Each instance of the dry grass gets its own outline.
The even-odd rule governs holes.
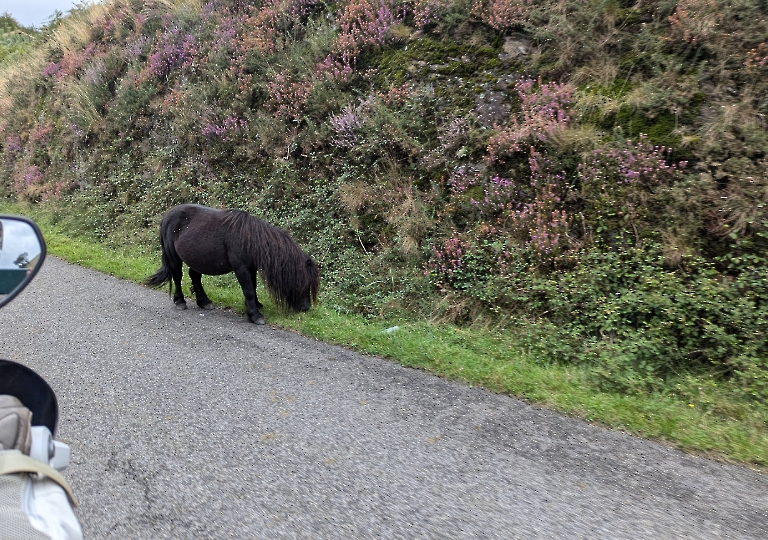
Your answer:
[[[24,85],[29,81],[32,76],[36,75],[35,71],[43,66],[47,52],[44,48],[33,48],[26,53],[23,62],[15,62],[3,65],[2,70],[0,70],[0,116],[5,115],[12,105],[12,95],[19,86]]]
[[[98,111],[86,89],[84,84],[75,79],[68,79],[56,85],[63,98],[70,104],[71,110],[75,117],[80,121],[79,126],[87,131],[91,130],[98,131],[103,128],[105,120]]]
[[[619,76],[619,67],[615,59],[607,55],[600,57],[594,62],[584,65],[575,70],[569,81],[575,84],[580,85],[588,84],[591,85],[598,85],[610,87]]]

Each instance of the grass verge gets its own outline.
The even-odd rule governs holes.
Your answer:
[[[403,365],[524,399],[531,403],[608,427],[670,444],[686,452],[740,464],[764,471],[768,471],[768,409],[741,401],[730,395],[726,387],[708,388],[694,379],[685,380],[683,392],[671,389],[663,394],[622,395],[597,391],[591,384],[585,367],[553,364],[527,354],[512,333],[473,328],[461,328],[414,319],[398,321],[394,330],[392,321],[372,321],[353,314],[341,313],[322,303],[310,312],[301,314],[286,313],[274,308],[266,301],[265,314],[271,324],[363,352],[393,359]],[[49,253],[73,263],[139,283],[155,271],[160,257],[144,255],[128,248],[117,250],[70,235],[50,217],[35,208],[4,205],[0,207],[4,212],[28,215],[36,220],[45,236]],[[244,312],[242,295],[235,279],[231,276],[206,277],[206,290],[217,305]]]

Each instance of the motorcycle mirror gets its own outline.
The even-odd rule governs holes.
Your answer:
[[[0,307],[6,305],[18,295],[33,279],[41,267],[46,255],[46,247],[42,234],[34,222],[26,218],[18,216],[0,216]]]

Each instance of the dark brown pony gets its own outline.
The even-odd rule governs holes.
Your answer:
[[[159,286],[168,282],[176,306],[180,309],[187,309],[181,286],[182,262],[187,264],[197,305],[204,309],[212,309],[212,303],[202,287],[201,275],[218,275],[234,272],[244,294],[248,319],[255,324],[265,324],[256,292],[257,271],[260,271],[271,297],[278,305],[290,307],[298,311],[307,311],[317,300],[319,277],[318,266],[296,243],[288,233],[240,210],[218,210],[197,204],[184,204],[171,208],[162,219],[160,233],[162,252],[162,264],[158,271],[146,280],[146,285]]]

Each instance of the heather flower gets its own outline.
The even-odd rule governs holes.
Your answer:
[[[465,193],[470,188],[481,183],[480,173],[476,172],[472,175],[469,175],[466,167],[457,167],[451,174],[447,182],[450,187],[451,193],[455,195],[459,195]]]
[[[47,143],[50,135],[53,130],[53,127],[49,125],[45,125],[37,124],[31,131],[29,135],[29,142],[34,144],[40,147],[44,147]]]
[[[394,0],[352,0],[342,8],[338,18],[340,30],[336,43],[336,47],[340,52],[355,55],[365,46],[380,46],[385,44],[388,38],[390,29],[393,25],[401,23],[404,17],[403,11],[396,8]]]
[[[27,165],[14,175],[14,189],[17,194],[24,195],[29,190],[30,186],[42,184],[44,179],[43,172],[35,165]]]
[[[14,134],[6,137],[5,142],[5,151],[10,153],[17,154],[21,152],[22,148],[22,143],[21,139],[18,135]]]
[[[550,264],[566,247],[566,241],[569,224],[569,216],[563,207],[562,194],[568,191],[565,173],[557,171],[546,155],[531,149],[529,160],[530,175],[528,185],[521,188],[516,181],[498,176],[483,179],[480,174],[468,175],[463,168],[456,169],[451,177],[451,191],[455,194],[465,193],[473,186],[482,187],[482,198],[470,197],[470,201],[478,210],[487,227],[485,232],[492,237],[501,236],[515,239],[519,244],[526,247],[543,264]]]
[[[674,14],[668,18],[670,25],[670,30],[673,37],[691,44],[695,44],[718,32],[717,28],[724,17],[715,0],[678,0]]]
[[[279,43],[279,38],[284,35],[308,14],[312,6],[316,4],[316,0],[268,0],[249,17],[246,24],[249,31],[244,38],[243,45],[246,50],[255,47],[264,54],[268,54],[274,52]]]
[[[438,136],[439,146],[425,155],[421,161],[423,165],[430,167],[436,166],[442,164],[455,157],[463,157],[460,147],[466,142],[469,127],[466,119],[459,117],[438,128]]]
[[[138,61],[146,54],[147,46],[150,42],[149,37],[142,35],[127,43],[124,52],[124,57],[129,61]]]
[[[335,134],[331,139],[334,144],[341,147],[351,148],[356,144],[359,138],[357,131],[365,120],[365,116],[358,111],[351,105],[347,105],[338,115],[334,115],[330,118],[330,122]]]
[[[275,116],[289,118],[295,121],[299,119],[305,103],[311,92],[313,87],[312,83],[307,81],[297,82],[292,81],[290,75],[285,73],[277,73],[267,85],[268,98],[265,103],[265,107],[273,112]]]
[[[413,6],[414,23],[417,28],[423,28],[438,21],[441,16],[451,4],[451,0],[415,0]]]
[[[68,123],[64,125],[74,137],[78,139],[83,139],[85,136],[85,131],[78,126],[74,123]]]
[[[637,144],[629,141],[623,149],[606,146],[596,149],[581,162],[578,168],[578,174],[581,180],[582,195],[587,207],[585,211],[594,215],[593,219],[604,224],[620,219],[622,223],[633,226],[649,215],[648,198],[659,186],[673,182],[680,174],[680,170],[686,166],[686,162],[670,163],[669,149],[652,145],[642,136]]]
[[[248,124],[246,120],[237,118],[233,116],[227,116],[224,120],[218,123],[207,122],[203,127],[201,132],[204,137],[208,139],[216,138],[226,142],[231,142],[241,137],[246,132]]]
[[[767,66],[768,66],[768,46],[766,42],[762,42],[756,47],[747,52],[744,64],[745,69],[749,73],[756,73]]]
[[[431,257],[426,265],[425,274],[431,276],[438,288],[442,288],[446,285],[450,285],[455,286],[465,265],[464,258],[472,251],[474,247],[470,242],[460,239],[454,230],[453,236],[447,239],[441,246],[431,246]]]
[[[148,59],[150,73],[159,78],[166,78],[172,71],[185,65],[191,58],[194,50],[195,40],[195,36],[191,34],[186,34],[177,26],[170,26],[163,34],[155,44],[155,49]]]
[[[351,65],[342,62],[334,59],[330,54],[323,61],[316,64],[315,69],[315,77],[319,79],[325,79],[329,81],[342,83],[351,81],[355,72]]]
[[[655,146],[649,143],[646,136],[641,135],[640,140],[635,144],[627,140],[627,146],[621,150],[607,145],[593,151],[587,159],[579,165],[578,172],[584,182],[591,184],[640,184],[649,186],[662,183],[674,179],[680,170],[688,164],[684,161],[674,164],[668,164],[670,149],[663,146]]]
[[[50,77],[58,73],[61,69],[60,63],[56,62],[50,62],[43,68],[42,73],[42,77]]]
[[[85,70],[83,76],[83,80],[87,83],[94,86],[101,84],[102,80],[102,76],[106,70],[105,63],[101,60],[91,63]]]
[[[515,88],[521,100],[521,112],[519,116],[512,119],[512,125],[507,128],[496,128],[488,146],[488,152],[491,160],[501,160],[503,156],[522,151],[532,144],[547,142],[555,132],[566,127],[570,119],[567,111],[567,107],[571,101],[573,89],[570,85],[551,82],[545,84],[526,78],[517,82]]]
[[[522,25],[528,21],[533,4],[532,0],[476,0],[473,5],[472,14],[496,30],[502,31]]]

